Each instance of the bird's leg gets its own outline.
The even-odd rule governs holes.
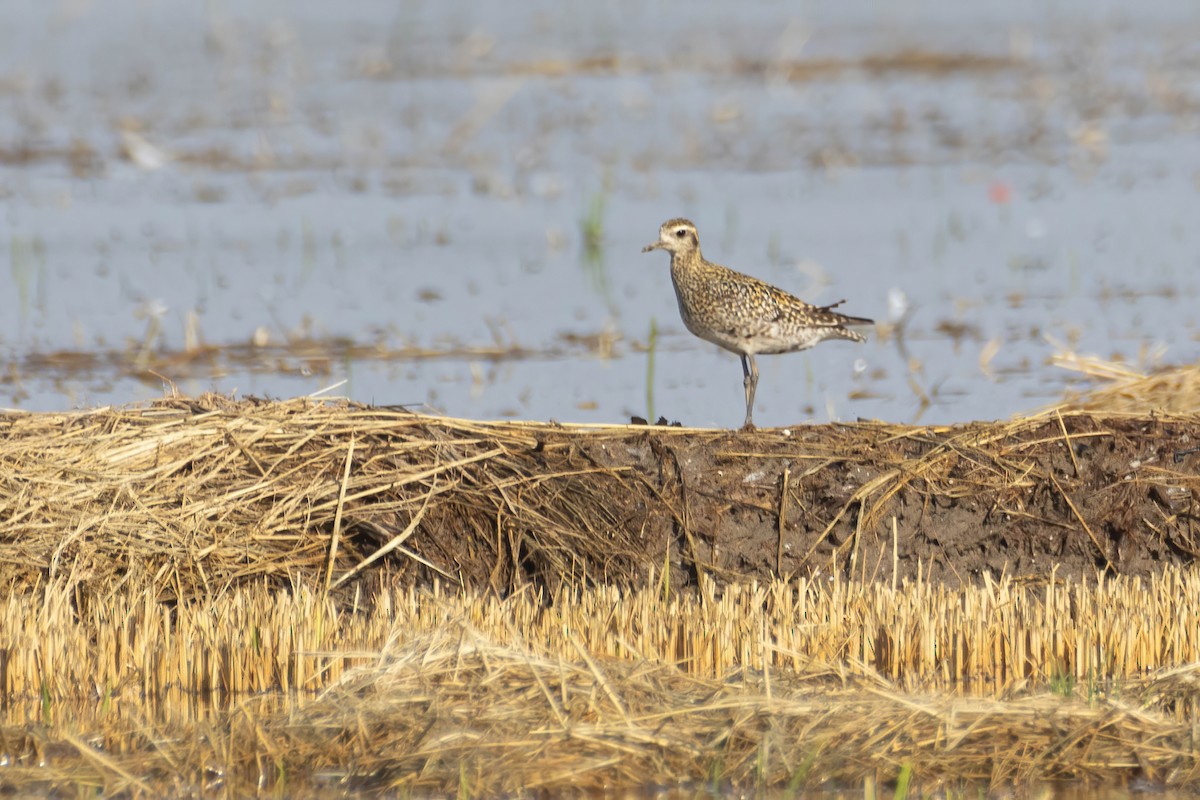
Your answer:
[[[746,417],[742,430],[751,431],[755,429],[752,419],[752,412],[759,373],[753,355],[742,354],[741,358],[744,376],[744,385],[746,397]]]

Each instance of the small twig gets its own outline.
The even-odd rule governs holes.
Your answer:
[[[633,724],[626,709],[609,682],[576,635],[573,632],[570,636],[570,640],[607,696],[623,719],[627,727],[632,728]]]
[[[852,536],[853,543],[847,565],[847,573],[848,577],[853,577],[853,570],[858,557],[861,540],[861,531],[863,526],[864,508],[864,504],[860,503],[857,518]],[[864,579],[865,577],[865,562],[864,564]]]
[[[421,506],[411,519],[407,527],[400,533],[393,537],[385,544],[340,577],[331,586],[335,588],[351,578],[365,568],[376,561],[399,547],[410,537],[425,515],[432,497],[439,492],[436,487],[437,480],[435,475],[433,483]],[[335,531],[340,520],[340,507],[338,521],[335,521]]]
[[[225,436],[234,446],[239,451],[250,461],[258,472],[260,477],[267,478],[267,471],[260,462],[234,434],[228,428],[224,432]]]
[[[92,762],[103,770],[118,775],[129,784],[136,787],[142,792],[148,795],[156,794],[153,788],[135,775],[124,769],[112,758],[94,748],[77,736],[70,733],[62,733],[64,740],[76,749],[82,757]]]
[[[328,557],[324,586],[325,594],[329,592],[334,564],[340,537],[343,513],[355,445],[355,437],[352,433],[346,455],[344,469],[335,516]]]
[[[177,398],[181,396],[178,387],[174,381],[153,369],[147,369],[146,372],[151,375],[158,378],[169,386],[172,398]]]
[[[698,581],[704,577],[705,572],[691,527],[688,503],[688,492],[682,464],[673,448],[663,447],[661,451],[652,443],[657,454],[662,458],[662,451],[669,453],[675,468],[676,477],[680,485],[680,499],[681,509],[677,514],[659,491],[642,477],[642,482],[652,490],[664,503],[673,514],[684,534]],[[715,551],[715,530],[713,546]]]
[[[864,503],[867,497],[891,481],[902,476],[900,469],[893,469],[876,477],[866,484],[862,485],[846,502],[813,543],[800,561],[800,566],[803,566],[855,502]],[[872,512],[898,491],[907,479],[903,481],[898,481],[886,495],[873,507]]]
[[[893,569],[891,580],[891,586],[893,594],[897,588],[898,564],[898,532],[897,519],[894,514],[892,519],[893,549],[892,563]]]
[[[1065,445],[1072,462],[1075,476],[1079,476],[1079,465],[1075,455],[1070,436],[1068,433],[1060,410],[1056,408],[1055,411],[1058,423],[1062,431]]]
[[[461,569],[458,576],[447,572],[408,548],[402,545],[398,545],[397,548],[402,554],[415,561],[423,565],[432,571],[436,572],[444,577],[448,580],[460,586],[466,585],[465,579],[462,576]]]
[[[790,476],[790,464],[785,464],[782,476],[782,482],[778,518],[778,530],[777,549],[775,569],[777,576],[782,577],[782,561],[784,545],[784,532]]]
[[[1115,572],[1115,568],[1094,532],[1084,519],[1071,499],[1052,474],[1048,472],[1048,475],[1055,486],[1099,552],[1106,562],[1106,568],[1111,571]]]

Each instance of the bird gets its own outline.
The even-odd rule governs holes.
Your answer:
[[[670,270],[680,314],[687,329],[693,334],[740,356],[743,370],[746,407],[744,431],[755,430],[752,414],[759,374],[755,360],[756,354],[777,354],[805,350],[827,339],[844,339],[861,343],[867,339],[853,327],[874,325],[874,321],[868,318],[847,316],[833,311],[845,301],[823,306],[810,304],[761,280],[706,260],[702,254],[696,225],[687,219],[675,218],[660,225],[658,240],[644,247],[642,253],[663,249],[671,255]]]

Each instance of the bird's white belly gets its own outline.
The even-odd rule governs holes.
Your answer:
[[[776,323],[769,323],[752,332],[737,330],[732,323],[728,326],[712,325],[699,322],[690,315],[684,305],[680,302],[680,313],[685,325],[690,332],[698,337],[735,353],[746,355],[787,353],[808,349],[827,337],[827,331],[819,328],[807,329],[787,328]]]

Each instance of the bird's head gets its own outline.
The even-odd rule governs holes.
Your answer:
[[[672,254],[685,253],[699,250],[699,242],[696,226],[688,220],[680,218],[676,218],[663,223],[660,227],[658,240],[643,248],[643,253],[658,249],[665,250]]]

